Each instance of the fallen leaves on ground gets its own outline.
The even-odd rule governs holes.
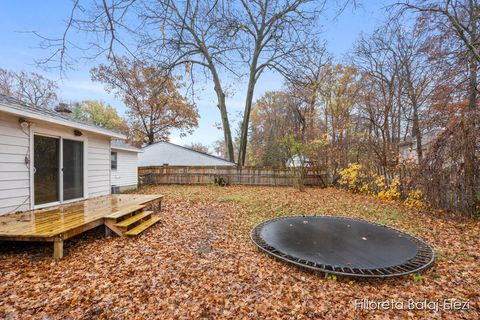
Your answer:
[[[161,215],[162,221],[137,238],[103,237],[100,229],[66,241],[65,258],[57,262],[50,259],[51,247],[41,244],[3,243],[0,252],[0,318],[11,319],[228,319],[234,318],[261,319],[303,319],[424,318],[479,319],[480,284],[479,221],[452,219],[434,212],[410,210],[400,206],[382,203],[371,197],[351,194],[342,190],[309,188],[304,193],[288,188],[259,187],[169,186],[145,187],[138,192],[165,194],[165,199]],[[249,232],[255,224],[265,219],[289,214],[325,214],[350,216],[387,224],[415,235],[431,244],[438,255],[436,265],[418,277],[406,277],[383,280],[326,279],[322,276],[276,260],[257,251],[250,241]],[[361,310],[354,307],[355,299],[406,301],[434,301],[452,298],[470,302],[470,311],[420,310]]]

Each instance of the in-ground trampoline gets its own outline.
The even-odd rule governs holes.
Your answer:
[[[327,216],[295,216],[293,217],[284,217],[266,221],[255,226],[251,233],[251,239],[260,249],[273,256],[296,265],[330,274],[360,277],[369,277],[378,278],[399,276],[420,271],[430,266],[434,260],[434,252],[429,245],[415,237],[386,226],[351,218]]]

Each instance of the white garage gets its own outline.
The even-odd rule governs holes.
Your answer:
[[[168,142],[158,142],[142,148],[142,152],[139,156],[139,167],[162,166],[235,166],[235,163],[226,160],[222,158],[188,148]]]
[[[138,172],[137,168],[138,164],[138,154],[143,151],[120,141],[113,140],[111,144],[111,177],[112,193],[124,192],[125,191],[137,189],[138,185]]]

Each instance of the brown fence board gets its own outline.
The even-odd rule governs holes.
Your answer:
[[[215,177],[223,177],[229,184],[240,185],[289,186],[293,185],[297,179],[293,171],[288,169],[259,168],[245,167],[209,167],[205,166],[199,167],[189,167],[164,166],[160,167],[142,167],[138,169],[140,184],[211,184]],[[326,173],[316,174],[318,171],[310,170],[304,180],[304,185],[323,186],[323,181],[327,181]]]

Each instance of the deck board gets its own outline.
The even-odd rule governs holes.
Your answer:
[[[108,216],[116,212],[129,207],[143,205],[161,200],[163,196],[157,195],[121,194],[104,196],[76,202],[56,207],[1,216],[0,217],[0,239],[34,240],[43,239],[47,241],[51,240],[59,236],[64,236],[68,237],[68,234],[75,234],[75,230],[89,225],[93,226],[103,224],[103,220]]]

